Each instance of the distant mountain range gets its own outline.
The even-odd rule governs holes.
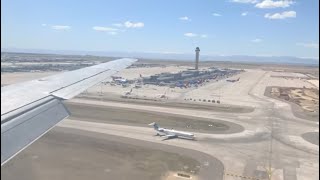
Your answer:
[[[90,55],[97,56],[120,57],[130,57],[135,58],[154,59],[158,60],[161,59],[170,60],[193,61],[195,57],[195,54],[172,53],[143,52],[135,52],[105,51],[89,51],[55,50],[28,49],[8,48],[1,48],[1,52],[6,52],[29,53],[49,54],[72,55]],[[285,64],[297,64],[306,65],[319,66],[319,59],[311,58],[304,58],[288,56],[258,56],[236,55],[227,56],[215,55],[203,55],[202,56],[200,52],[200,61],[224,61],[237,62],[260,63]]]

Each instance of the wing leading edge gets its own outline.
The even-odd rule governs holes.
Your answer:
[[[79,94],[88,88],[98,83],[116,73],[128,67],[138,60],[135,59],[125,58],[108,62],[89,67],[84,68],[30,81],[7,86],[1,88],[1,166],[25,148],[31,144],[51,129],[59,122],[69,116],[70,114],[62,102]]]

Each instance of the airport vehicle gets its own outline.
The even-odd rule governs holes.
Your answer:
[[[179,131],[172,129],[168,129],[159,127],[155,122],[152,123],[148,125],[155,127],[153,128],[157,131],[157,135],[161,136],[165,136],[168,138],[164,139],[162,140],[165,140],[174,138],[178,138],[189,139],[194,140],[195,138],[194,134],[189,132]]]
[[[127,83],[127,79],[121,78],[117,78],[119,79],[114,79],[114,82],[119,83]]]
[[[240,78],[233,80],[228,79],[225,81],[230,82],[236,82],[240,80]]]
[[[136,61],[136,59],[124,58],[92,66],[47,77],[21,83],[1,87],[1,166],[25,148],[31,144],[51,129],[59,122],[69,116],[70,114],[62,102],[74,97],[84,91],[88,88],[108,78],[112,75],[128,67]]]

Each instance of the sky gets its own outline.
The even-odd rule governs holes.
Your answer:
[[[318,58],[319,54],[319,0],[299,0],[294,1],[282,0],[144,0],[92,0],[88,1],[70,0],[1,0],[1,48],[10,48],[39,49],[61,50],[94,51],[152,52],[161,53],[193,53],[196,46],[200,47],[202,54],[211,55],[241,55],[264,56],[289,56]]]

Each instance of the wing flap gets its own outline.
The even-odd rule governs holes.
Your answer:
[[[8,121],[1,124],[1,165],[2,165],[16,154],[21,151],[33,142],[39,138],[60,121],[69,116],[69,112],[60,100],[52,98],[53,99],[45,103],[40,106],[35,107],[31,110],[19,115],[14,117]]]
[[[173,135],[169,134],[171,135],[166,135],[166,137],[171,138],[176,137],[176,135]]]
[[[163,142],[165,140],[174,139],[172,138],[177,138],[177,136],[173,134],[169,134],[165,135],[166,137],[164,140],[163,138]]]

